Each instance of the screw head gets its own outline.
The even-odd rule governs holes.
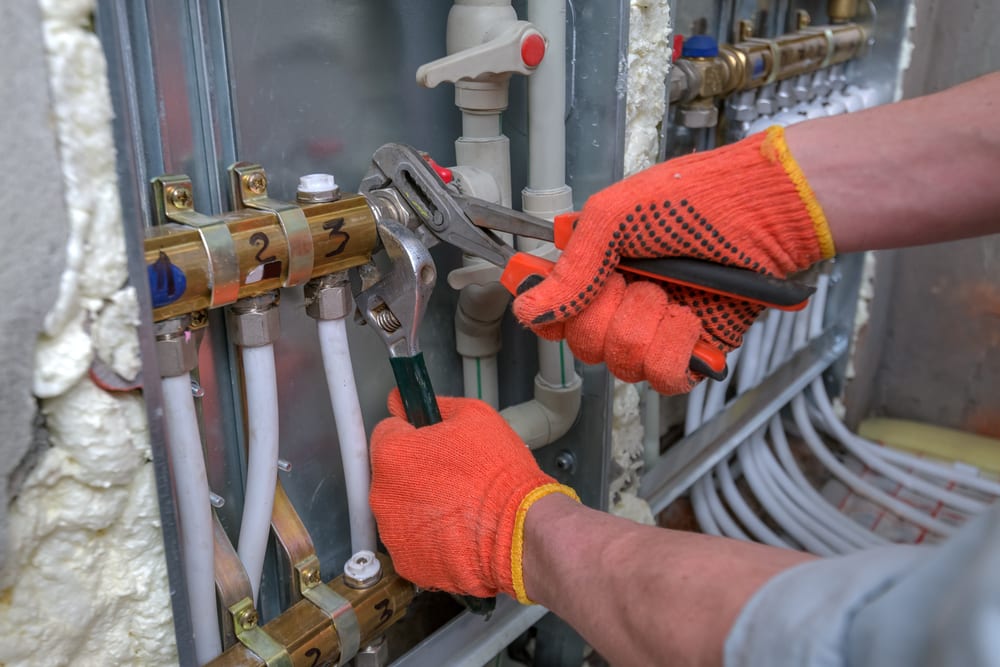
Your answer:
[[[168,198],[171,204],[178,209],[187,209],[191,207],[192,203],[192,196],[189,188],[181,186],[178,186],[169,188]]]
[[[254,172],[244,177],[246,188],[255,194],[262,194],[266,192],[267,184],[267,178],[262,172]]]
[[[252,609],[245,609],[238,614],[238,623],[243,630],[248,630],[252,629],[257,625],[258,617],[256,610]]]
[[[321,579],[319,571],[310,568],[305,570],[302,575],[303,579],[305,583],[311,586],[318,585]]]
[[[555,462],[556,467],[561,471],[571,473],[575,470],[576,462],[576,458],[574,454],[568,450],[564,450],[556,457]]]

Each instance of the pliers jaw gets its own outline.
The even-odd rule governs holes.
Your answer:
[[[372,156],[372,165],[361,183],[359,192],[375,199],[383,191],[395,191],[409,215],[431,236],[421,235],[427,246],[435,245],[432,241],[443,241],[467,253],[502,267],[516,252],[491,232],[475,226],[437,174],[420,153],[411,147],[396,143],[382,145]]]

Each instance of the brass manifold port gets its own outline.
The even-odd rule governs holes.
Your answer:
[[[795,32],[771,39],[746,38],[735,44],[720,45],[717,57],[680,58],[676,63],[671,82],[670,99],[683,105],[696,105],[737,92],[751,90],[776,82],[811,73],[859,57],[866,47],[868,36],[866,28],[856,23],[834,25],[803,27]]]
[[[147,230],[144,251],[152,295],[154,322],[233,303],[238,299],[304,283],[310,279],[368,263],[378,241],[376,222],[378,213],[363,195],[347,195],[332,201],[288,203],[268,198],[266,176],[259,166],[240,163],[231,168],[234,211],[214,217],[195,212],[191,181],[185,176],[163,176],[153,180],[154,213],[158,223]]]
[[[297,667],[331,664],[340,664],[341,645],[335,619],[311,601],[303,599],[293,605],[261,628],[275,654],[280,654],[280,663]],[[396,573],[389,558],[379,554],[381,566],[381,579],[370,587],[358,590],[348,585],[342,575],[321,586],[328,587],[348,601],[356,614],[361,647],[371,642],[402,618],[415,593],[415,587]],[[243,643],[235,643],[208,664],[214,667],[233,667],[264,666],[279,662],[272,657],[271,662],[256,653]],[[234,622],[242,624],[241,632],[253,631],[256,626],[257,618],[252,605],[234,612]]]

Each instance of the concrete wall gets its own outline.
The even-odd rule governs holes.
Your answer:
[[[993,436],[1000,436],[1000,394],[995,390],[1000,377],[1000,236],[880,254],[870,334],[866,343],[875,350],[863,351],[848,419],[872,413],[933,423]],[[911,66],[904,80],[905,97],[934,92],[1000,68],[1000,3],[969,0],[919,0]]]

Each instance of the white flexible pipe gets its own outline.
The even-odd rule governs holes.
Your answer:
[[[952,491],[913,475],[877,456],[869,450],[869,446],[874,446],[850,432],[834,414],[821,379],[812,381],[811,389],[815,404],[819,407],[826,423],[843,446],[871,469],[913,491],[968,514],[977,514],[986,509],[987,504]]]
[[[800,394],[794,398],[791,404],[794,418],[806,443],[823,465],[855,493],[883,506],[898,516],[939,535],[946,536],[955,531],[954,527],[934,518],[891,496],[855,474],[840,462],[827,448],[815,430],[807,415],[804,396]]]
[[[213,523],[210,495],[198,422],[192,391],[190,374],[186,373],[182,375],[162,378],[164,420],[170,465],[172,469],[179,517],[182,556],[185,570],[185,579],[194,635],[195,654],[199,664],[205,664],[222,653],[215,595]]]
[[[708,475],[704,475],[693,487],[691,496],[692,506],[699,528],[706,534],[718,536],[724,535],[722,530],[713,517],[704,486],[704,483]]]
[[[356,384],[347,336],[346,318],[318,321],[319,337],[325,372],[334,415],[344,473],[349,515],[352,553],[364,550],[375,552],[377,546],[375,522],[368,500],[371,477],[367,437]]]
[[[748,505],[736,487],[729,465],[718,466],[717,472],[722,490],[728,504],[743,524],[758,541],[773,546],[785,548],[793,548],[792,545],[772,531],[753,511]]]
[[[882,544],[887,544],[888,540],[865,528],[835,508],[810,484],[801,471],[792,454],[780,418],[776,418],[772,423],[771,434],[775,452],[784,471],[807,498],[807,502],[822,516],[822,521],[844,539],[860,548]]]
[[[723,534],[734,539],[749,540],[748,536],[733,520],[719,498],[714,485],[712,472],[711,471],[698,482],[704,482],[710,491],[705,494],[709,509],[711,515],[718,525]]]
[[[660,454],[660,440],[661,436],[660,427],[661,416],[660,405],[661,395],[647,384],[643,389],[644,400],[643,405],[643,453],[645,466],[649,469],[658,461]]]
[[[277,476],[278,446],[279,442],[277,385],[273,344],[262,345],[260,347],[241,347],[247,404],[248,438],[248,459],[246,491],[237,552],[249,578],[255,605],[258,597],[269,534]]]
[[[964,512],[974,514],[981,512],[988,506],[984,503],[948,490],[909,473],[888,462],[875,451],[885,449],[854,434],[834,415],[831,403],[821,379],[817,378],[811,385],[814,403],[819,410],[823,421],[845,448],[860,459],[868,467],[914,491]],[[829,278],[823,273],[817,283],[817,291],[813,305],[812,312],[799,318],[803,323],[808,323],[808,336],[818,336],[822,331],[822,310],[826,300]],[[803,332],[800,336],[803,344],[807,335]],[[949,475],[946,479],[954,479],[955,475]]]

